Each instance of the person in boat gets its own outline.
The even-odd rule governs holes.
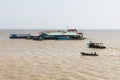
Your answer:
[[[96,55],[96,52],[94,52],[94,55]]]

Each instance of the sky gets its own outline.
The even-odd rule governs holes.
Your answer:
[[[0,29],[64,29],[69,28],[86,29],[120,29],[120,0],[0,0]]]

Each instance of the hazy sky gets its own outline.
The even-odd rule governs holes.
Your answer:
[[[55,28],[64,29],[62,28],[67,28],[67,26],[72,27],[70,28],[95,29],[120,29],[120,0],[0,0],[0,28],[3,29],[23,29],[30,29]]]

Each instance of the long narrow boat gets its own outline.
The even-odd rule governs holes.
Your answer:
[[[22,38],[21,39],[27,38],[28,39],[32,36],[29,34],[10,34],[10,37],[9,38],[15,39],[20,38],[18,39]]]
[[[97,52],[93,53],[89,53],[81,52],[80,51],[81,55],[86,56],[97,56],[99,55],[95,53]]]

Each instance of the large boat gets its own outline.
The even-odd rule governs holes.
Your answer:
[[[103,43],[95,43],[91,42],[88,44],[89,48],[96,48],[105,49],[107,47],[103,46]]]
[[[60,40],[83,40],[86,38],[83,37],[83,33],[79,33],[81,32],[78,33],[75,28],[75,30],[70,30],[70,29],[67,31],[60,31],[46,32],[42,32],[40,36],[44,37],[43,38],[43,39],[47,39]]]
[[[99,55],[95,53],[97,52],[91,53],[79,52],[82,54],[80,55],[87,56],[97,56]]]

